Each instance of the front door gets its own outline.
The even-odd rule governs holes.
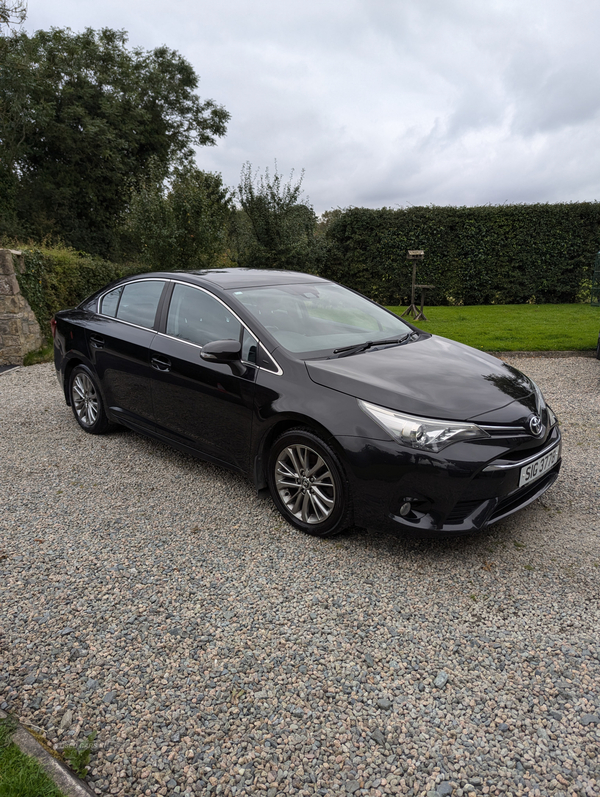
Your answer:
[[[219,364],[201,360],[200,353],[202,346],[211,341],[228,339],[241,340],[242,325],[226,305],[202,289],[180,283],[175,283],[168,312],[165,334],[158,334],[151,343],[150,360],[153,369],[152,394],[157,432],[166,438],[245,471],[249,468],[254,388],[257,367],[250,364]]]

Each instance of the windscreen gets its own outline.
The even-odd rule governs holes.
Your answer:
[[[412,330],[395,315],[344,287],[335,284],[320,283],[271,286],[234,290],[232,295],[266,328],[282,347],[293,353],[300,353],[307,356],[317,356],[329,353],[336,349],[366,342],[370,340],[404,335]]]

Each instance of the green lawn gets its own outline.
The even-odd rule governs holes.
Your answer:
[[[600,326],[600,307],[593,307],[588,304],[562,304],[526,305],[492,305],[455,307],[443,306],[425,307],[426,322],[415,322],[419,328],[469,345],[487,351],[591,350],[596,348]],[[405,307],[388,307],[400,315]]]
[[[0,797],[64,797],[64,795],[47,775],[36,760],[22,753],[16,745],[11,742],[11,736],[17,724],[8,719],[1,719],[0,724]]]

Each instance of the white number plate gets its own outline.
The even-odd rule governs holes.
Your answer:
[[[533,462],[522,468],[520,472],[519,487],[537,480],[556,464],[560,456],[560,444],[548,453]]]

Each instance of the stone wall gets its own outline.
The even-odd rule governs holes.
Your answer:
[[[40,348],[43,342],[41,331],[35,316],[28,303],[21,293],[15,274],[15,265],[21,274],[24,267],[24,259],[21,252],[5,249],[0,249],[0,365],[21,365],[25,354]]]

